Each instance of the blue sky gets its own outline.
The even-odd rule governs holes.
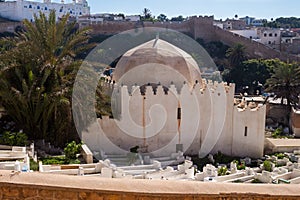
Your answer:
[[[300,0],[88,0],[92,13],[113,13],[136,14],[141,14],[144,7],[150,9],[152,14],[156,16],[162,13],[167,15],[169,18],[180,15],[186,16],[199,15],[214,15],[216,19],[220,19],[233,18],[236,13],[240,17],[249,16],[253,16],[257,18],[265,18],[267,19],[276,18],[280,16],[291,16],[300,17]],[[60,0],[53,0],[53,2],[60,2]],[[73,2],[70,0],[65,0],[65,2]],[[42,0],[35,0],[40,1]]]

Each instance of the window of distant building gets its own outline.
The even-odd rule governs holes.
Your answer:
[[[277,33],[275,33],[274,36],[277,37]]]
[[[252,39],[252,36],[250,36],[250,39]]]
[[[48,10],[47,6],[46,8],[45,6],[45,10]]]
[[[27,6],[24,6],[24,8],[27,8]]]
[[[29,5],[29,8],[32,8],[32,5]]]
[[[268,34],[264,33],[264,37],[267,37],[267,35]]]
[[[269,41],[268,44],[271,44],[271,41]]]
[[[37,9],[40,9],[40,6],[37,6]]]
[[[269,37],[272,37],[272,33],[269,33]]]
[[[82,15],[82,12],[80,12],[79,15]]]

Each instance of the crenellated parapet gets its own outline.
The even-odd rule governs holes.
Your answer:
[[[210,80],[203,79],[201,83],[197,82],[195,83],[193,87],[189,87],[188,83],[183,82],[181,87],[179,88],[174,85],[173,82],[170,82],[170,85],[166,86],[159,83],[158,84],[154,84],[138,85],[136,84],[131,87],[129,87],[125,85],[120,85],[116,83],[115,83],[108,78],[106,78],[102,85],[103,86],[110,89],[114,90],[120,90],[120,88],[123,88],[122,92],[123,91],[128,93],[128,95],[132,95],[133,92],[139,91],[139,94],[144,96],[145,95],[167,95],[171,93],[175,95],[180,95],[184,93],[199,94],[203,95],[207,92],[211,93],[211,95],[215,94],[219,96],[222,94],[231,95],[235,94],[234,93],[235,88],[235,84],[232,83],[228,84],[225,82],[214,82]]]

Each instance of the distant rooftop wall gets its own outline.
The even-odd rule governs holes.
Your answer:
[[[282,60],[291,60],[300,61],[300,57],[293,55],[288,55],[279,51],[245,37],[230,32],[213,25],[213,16],[196,16],[190,17],[187,21],[179,22],[113,22],[115,21],[108,22],[104,22],[96,25],[92,25],[93,30],[93,34],[101,34],[112,35],[117,34],[124,31],[137,28],[150,27],[156,27],[161,28],[172,29],[186,34],[194,38],[194,39],[201,38],[207,41],[220,41],[227,45],[232,46],[238,43],[242,44],[246,47],[246,51],[250,57],[255,58],[264,58],[262,59],[278,58]]]

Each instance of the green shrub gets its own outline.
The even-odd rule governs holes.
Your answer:
[[[264,169],[267,171],[271,172],[272,170],[272,162],[267,160],[266,159],[263,163]]]
[[[22,132],[15,132],[5,131],[0,138],[0,144],[14,146],[25,146],[27,144],[27,140],[28,138],[26,134]]]
[[[80,153],[82,143],[77,144],[75,143],[77,142],[73,141],[69,143],[68,143],[66,147],[65,146],[64,151],[66,159],[71,160],[75,160],[77,159],[76,154]]]
[[[30,159],[30,169],[34,171],[39,171],[39,164],[36,162],[31,158]]]
[[[220,167],[218,170],[218,176],[221,176],[228,175],[227,172],[227,167],[226,166],[224,167]]]
[[[245,170],[246,166],[244,162],[240,163],[242,164],[237,165],[237,169],[240,170]]]
[[[77,159],[68,159],[64,156],[53,156],[55,157],[50,157],[42,158],[41,160],[44,165],[56,165],[73,164],[80,164],[81,162]]]
[[[81,164],[80,160],[76,159],[71,159],[73,160],[68,160],[68,164]]]
[[[218,153],[213,156],[215,161],[215,163],[229,163],[235,159],[237,159],[236,157],[232,157],[225,154],[222,154],[222,152],[218,151]]]
[[[288,157],[284,154],[282,153],[275,153],[277,154],[273,154],[279,159],[283,159],[284,157]]]
[[[44,165],[50,165],[54,164],[58,165],[67,164],[66,161],[65,157],[63,156],[58,156],[54,157],[50,157],[42,158],[41,160]]]
[[[237,169],[240,170],[244,170],[246,167],[245,162],[241,162],[241,163],[237,160],[232,161],[235,163],[236,163]]]
[[[274,138],[278,138],[282,137],[283,131],[283,129],[282,128],[278,128],[272,133],[272,137]]]

